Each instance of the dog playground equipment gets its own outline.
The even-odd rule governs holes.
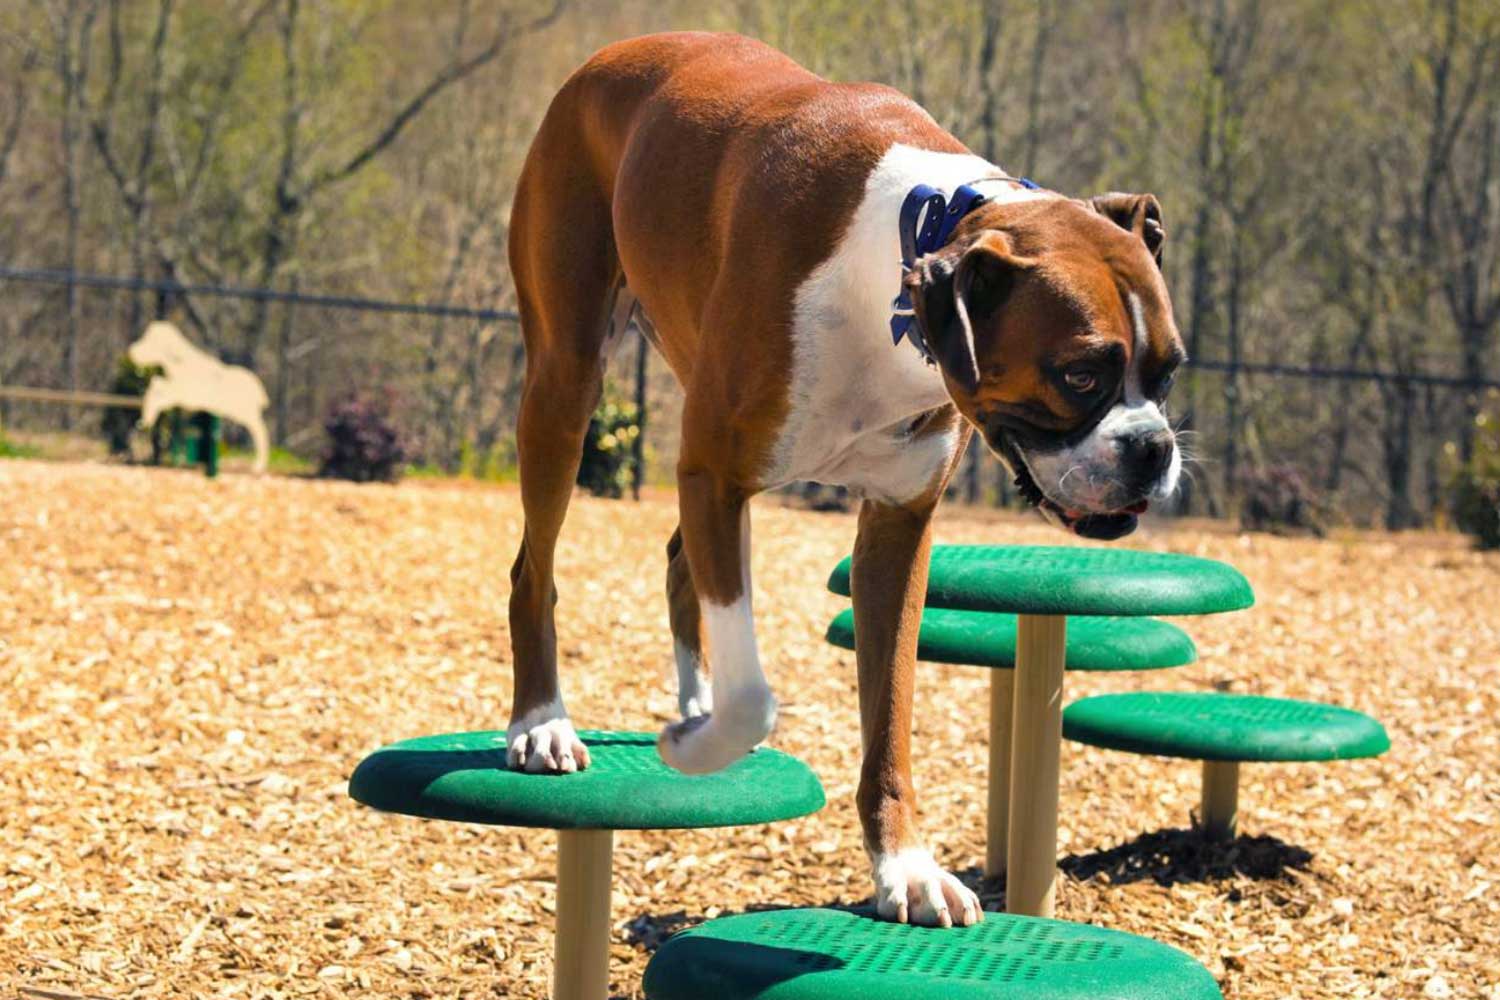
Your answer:
[[[1056,872],[1058,792],[1064,676],[1069,616],[1137,618],[1159,615],[1196,615],[1244,609],[1254,603],[1253,592],[1241,573],[1222,563],[1192,556],[1114,548],[968,545],[933,547],[926,601],[932,607],[1017,614],[1012,702],[1007,713],[1002,690],[991,703],[991,747],[1006,740],[1004,720],[1009,717],[1011,787],[1006,834],[1006,900],[1010,913],[1046,917],[1053,913]],[[829,589],[847,597],[850,593],[850,559],[846,557],[830,576]]]
[[[1380,723],[1363,713],[1332,705],[1250,695],[1206,692],[1112,694],[1085,698],[1069,706],[1063,714],[1063,735],[1074,742],[1121,751],[1204,761],[1200,822],[1208,835],[1217,839],[1233,839],[1237,825],[1239,765],[1244,762],[1290,762],[1327,761],[1378,756],[1390,748],[1389,738]]]
[[[1005,873],[1011,781],[1009,762],[1018,616],[1006,613],[929,608],[923,611],[917,655],[920,661],[991,668],[985,876],[997,877]],[[1177,626],[1152,618],[1122,619],[1079,616],[1068,623],[1065,665],[1068,671],[1119,671],[1167,668],[1192,664],[1198,653],[1190,637]],[[845,609],[832,621],[825,636],[831,644],[852,650],[856,647],[853,609]]]
[[[647,966],[642,989],[648,1000],[837,1000],[853,997],[870,1000],[1100,1000],[1221,1000],[1222,995],[1210,973],[1190,956],[1167,945],[1127,933],[1056,920],[991,913],[975,926],[939,929],[884,922],[871,913],[829,909],[792,909],[731,916],[706,922],[665,942]]]
[[[658,757],[655,734],[583,730],[579,735],[591,754],[587,770],[565,775],[530,774],[508,770],[504,732],[469,732],[410,739],[384,747],[362,760],[351,777],[348,791],[354,799],[377,809],[426,818],[558,830],[558,859],[553,1000],[602,1000],[607,996],[613,837],[615,830],[721,827],[767,823],[811,814],[824,806],[824,792],[815,774],[796,758],[762,747],[719,773],[691,777],[668,768]]]
[[[149,324],[143,334],[126,350],[130,361],[139,367],[161,367],[163,374],[152,377],[141,402],[143,427],[152,425],[159,414],[173,408],[201,411],[227,418],[244,426],[251,436],[255,453],[254,470],[258,475],[266,471],[269,455],[269,436],[263,417],[269,398],[260,379],[246,367],[226,364],[194,345],[171,323],[158,320]]]

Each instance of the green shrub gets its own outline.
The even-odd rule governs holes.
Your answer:
[[[585,437],[584,450],[576,481],[595,496],[619,499],[630,484],[632,450],[641,430],[636,407],[631,403],[606,400],[592,417]]]
[[[110,455],[128,454],[130,448],[130,438],[140,417],[139,407],[111,407],[104,409],[101,418],[100,428],[109,445]],[[142,397],[151,379],[162,372],[160,366],[138,367],[126,356],[122,356],[118,361],[114,378],[109,391],[113,394]]]
[[[1469,461],[1460,466],[1450,482],[1449,505],[1456,527],[1474,537],[1481,548],[1500,549],[1500,422],[1493,412],[1484,412],[1476,418],[1474,453]],[[1455,454],[1457,449],[1450,446],[1450,452]]]
[[[513,482],[517,479],[514,439],[503,439],[483,451],[473,442],[466,439],[460,445],[458,476],[485,482]]]

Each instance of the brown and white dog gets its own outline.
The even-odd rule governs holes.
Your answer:
[[[677,32],[625,41],[601,50],[567,80],[548,110],[520,176],[511,222],[510,253],[528,359],[517,434],[526,533],[512,571],[513,714],[508,732],[510,765],[535,772],[570,772],[590,764],[565,710],[556,672],[554,553],[609,351],[632,321],[661,353],[685,390],[678,478],[681,525],[668,544],[667,584],[683,720],[666,728],[658,745],[667,763],[689,773],[726,767],[770,734],[777,706],[759,661],[751,610],[749,497],[797,479],[842,485],[863,499],[852,567],[864,760],[857,799],[881,915],[941,927],[980,919],[978,897],[935,863],[917,833],[909,760],[914,658],[935,507],[974,430],[1011,469],[1023,491],[1049,519],[1085,537],[1115,538],[1133,529],[1138,512],[1174,490],[1181,461],[1161,404],[1183,351],[1160,270],[1161,209],[1152,195],[1110,194],[1083,201],[1024,187],[962,145],[910,99],[882,85],[828,83],[762,43],[736,36]],[[921,183],[948,192],[967,182],[987,196],[942,246],[902,272],[897,220],[908,191]],[[905,281],[934,364],[890,334],[891,299]],[[712,662],[711,692],[701,669]]]

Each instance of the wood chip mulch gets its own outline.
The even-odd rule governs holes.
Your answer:
[[[522,524],[514,490],[414,483],[387,487],[86,465],[0,462],[0,997],[545,997],[550,979],[554,835],[424,821],[377,813],[347,799],[345,779],[363,754],[398,737],[505,725],[508,716],[507,573]],[[1200,779],[1195,765],[1071,746],[1064,748],[1059,916],[1148,935],[1188,951],[1214,972],[1229,999],[1400,997],[1500,999],[1500,557],[1472,553],[1457,537],[1361,535],[1302,541],[1153,522],[1127,544],[1219,557],[1244,570],[1260,597],[1253,611],[1182,622],[1201,647],[1198,665],[1166,672],[1069,677],[1069,697],[1114,690],[1211,687],[1337,702],[1384,721],[1394,748],[1381,760],[1244,768],[1240,841],[1208,846],[1188,830]],[[852,657],[820,638],[841,603],[822,584],[853,538],[851,516],[791,510],[769,499],[755,508],[756,607],[763,655],[784,707],[774,745],[803,757],[823,776],[831,804],[817,816],[762,828],[618,835],[612,991],[635,998],[649,951],[676,928],[757,905],[859,903],[869,889],[853,803],[859,743]],[[655,730],[675,715],[662,580],[675,506],[668,494],[640,503],[575,500],[559,553],[561,669],[574,719],[591,726]],[[916,777],[926,831],[940,861],[975,878],[982,852],[987,678],[982,670],[924,665],[919,674]],[[1033,519],[948,508],[940,518],[941,541],[1055,543],[1059,536]]]

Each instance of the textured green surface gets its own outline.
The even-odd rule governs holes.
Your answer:
[[[927,606],[1028,614],[1122,616],[1187,615],[1239,610],[1253,605],[1253,592],[1243,576],[1227,564],[1191,556],[1117,548],[965,545],[933,547],[926,601]],[[850,595],[850,559],[846,557],[833,572],[828,584],[830,591]]]
[[[1331,705],[1255,696],[1204,692],[1111,694],[1083,699],[1064,709],[1063,736],[1073,741],[1106,748],[1163,756],[1228,761],[1314,761],[1377,756],[1390,748],[1383,726],[1363,713]]]
[[[1110,671],[1164,668],[1194,663],[1197,650],[1188,635],[1175,625],[1150,618],[1105,618],[1081,616],[1068,620],[1066,665],[1069,670]],[[1015,667],[1016,615],[1006,613],[930,608],[924,611],[919,637],[918,658],[925,661],[1009,669]],[[830,643],[848,649],[855,648],[855,623],[852,609],[846,609],[832,621],[825,636]]]
[[[868,914],[826,909],[797,909],[748,914],[714,920],[670,939],[660,948],[646,969],[642,990],[650,1000],[1021,1000],[1217,1000],[1222,997],[1211,975],[1188,955],[1149,939],[1087,925],[993,913],[970,928],[935,929],[883,922]]]
[[[559,829],[664,829],[755,824],[805,815],[823,807],[824,795],[817,777],[799,760],[769,748],[760,748],[718,774],[685,776],[660,761],[653,734],[584,731],[579,734],[592,755],[589,769],[570,775],[539,775],[510,771],[506,765],[506,739],[502,732],[469,732],[409,739],[380,749],[361,762],[349,781],[350,796],[377,809],[430,818],[502,825]]]

